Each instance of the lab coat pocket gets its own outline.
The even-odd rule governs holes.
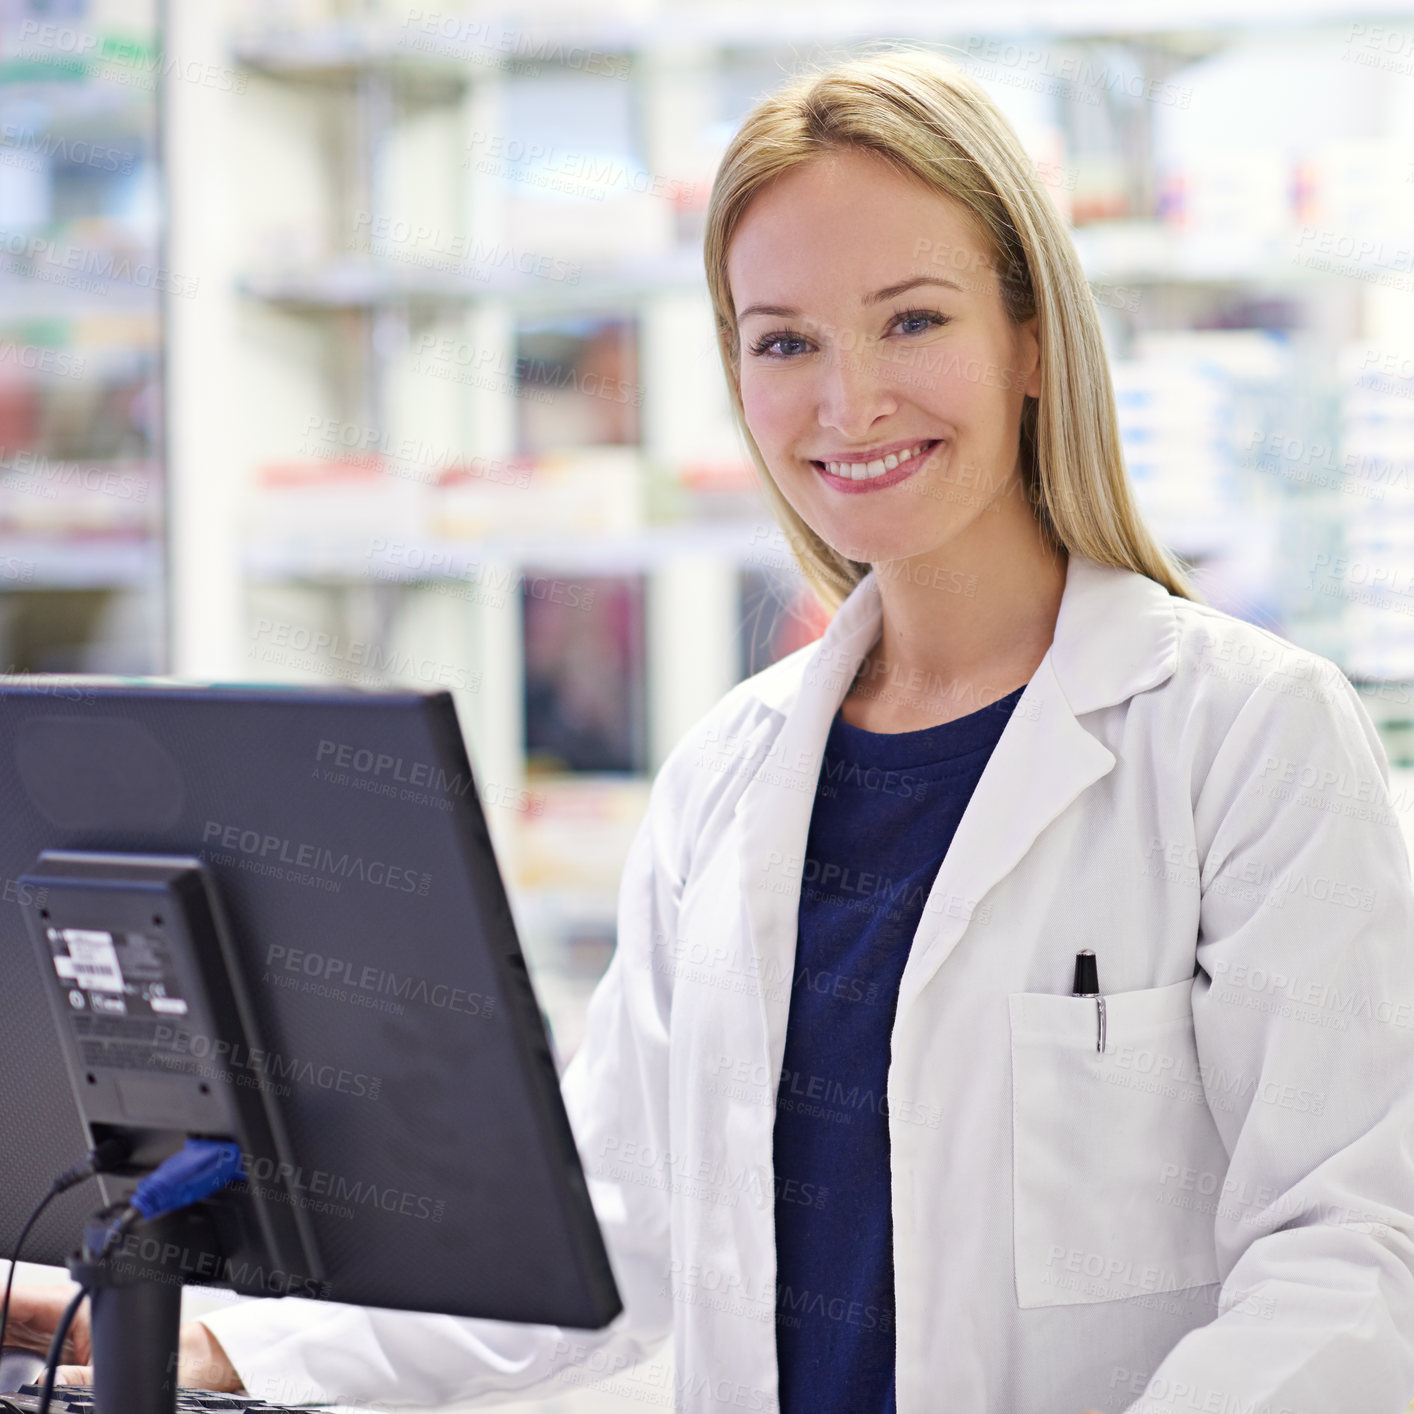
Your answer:
[[[1055,994],[1021,993],[1009,995],[1012,1071],[1014,1255],[1017,1296],[1021,1308],[1115,1300],[1217,1283],[1214,1200],[1197,1196],[1202,1189],[1219,1192],[1229,1161],[1201,1085],[1191,1009],[1191,978],[1170,985],[1106,995],[1106,1050],[1098,1053],[1096,1000]]]

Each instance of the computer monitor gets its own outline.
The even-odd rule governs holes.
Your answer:
[[[8,1256],[23,1220],[54,1178],[103,1137],[128,1134],[135,1148],[127,1170],[57,1200],[25,1246],[27,1260],[64,1263],[94,1208],[127,1200],[139,1175],[190,1134],[240,1143],[247,1177],[210,1201],[218,1261],[191,1261],[181,1280],[226,1285],[244,1294],[320,1296],[336,1302],[584,1328],[602,1328],[622,1309],[561,1096],[550,1044],[527,970],[451,697],[443,692],[210,687],[68,679],[0,681],[0,1252]]]

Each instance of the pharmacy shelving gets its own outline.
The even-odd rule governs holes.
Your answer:
[[[1190,110],[1211,128],[1230,97],[1227,71],[1255,46],[1338,46],[1352,23],[1336,4],[1272,10],[1098,4],[1053,11],[1025,5],[803,9],[722,5],[556,20],[366,6],[356,13],[308,0],[297,6],[182,8],[175,37],[183,52],[239,79],[228,88],[175,87],[171,97],[172,265],[201,277],[203,299],[172,304],[174,604],[194,607],[175,634],[177,671],[287,675],[293,681],[348,674],[351,664],[308,654],[258,655],[268,637],[387,644],[383,667],[363,680],[397,681],[396,660],[454,675],[479,777],[537,809],[489,811],[538,973],[573,1047],[583,994],[606,958],[619,865],[653,770],[684,729],[742,674],[745,598],[768,580],[783,603],[801,589],[730,424],[699,262],[702,212],[717,157],[742,109],[802,58],[889,33],[944,43],[993,89],[1068,212],[1114,359],[1126,449],[1146,511],[1219,600],[1343,662],[1361,604],[1306,592],[1300,566],[1346,546],[1352,499],[1280,450],[1354,436],[1338,350],[1398,344],[1399,317],[1377,252],[1345,263],[1302,260],[1358,206],[1359,145],[1408,141],[1397,75],[1338,60],[1361,86],[1389,91],[1385,108],[1306,150],[1208,159],[1181,141]],[[504,586],[620,584],[640,581],[646,732],[641,770],[544,776],[526,768],[526,600]],[[635,393],[626,439],[575,440],[577,413],[520,371],[559,339],[572,370],[596,348]],[[1393,758],[1410,752],[1397,696],[1377,712]],[[517,496],[475,466],[527,470],[528,490]],[[1239,219],[1244,190],[1281,209],[1246,228]],[[1058,77],[1086,67],[1099,77],[1090,95]],[[577,860],[571,842],[593,837],[594,858]],[[632,360],[604,333],[626,327]],[[219,416],[232,401],[259,416]]]
[[[13,669],[158,671],[166,662],[164,504],[161,462],[161,308],[167,281],[160,251],[160,180],[157,166],[156,7],[150,0],[98,0],[85,6],[8,5],[0,22],[0,596],[0,654]]]

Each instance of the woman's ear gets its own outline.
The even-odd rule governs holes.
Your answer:
[[[1018,367],[1025,375],[1023,390],[1025,396],[1039,399],[1041,392],[1041,367],[1037,316],[1033,315],[1017,326],[1019,350]]]

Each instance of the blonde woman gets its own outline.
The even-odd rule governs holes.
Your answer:
[[[619,942],[563,1087],[627,1309],[605,1332],[578,1332],[294,1302],[245,1303],[185,1328],[186,1378],[275,1398],[428,1403],[547,1394],[611,1373],[632,1398],[689,1411],[778,1410],[801,1414],[1064,1414],[1196,1410],[1393,1414],[1414,1394],[1414,894],[1380,743],[1354,691],[1329,661],[1201,604],[1137,515],[1120,456],[1113,399],[1093,303],[1068,235],[1015,136],[981,87],[929,51],[901,47],[802,77],[752,110],[721,161],[704,248],[724,367],[746,439],[786,544],[832,617],[823,638],[737,686],[684,737],[659,772],[622,881]],[[675,1390],[630,1367],[673,1334]]]

